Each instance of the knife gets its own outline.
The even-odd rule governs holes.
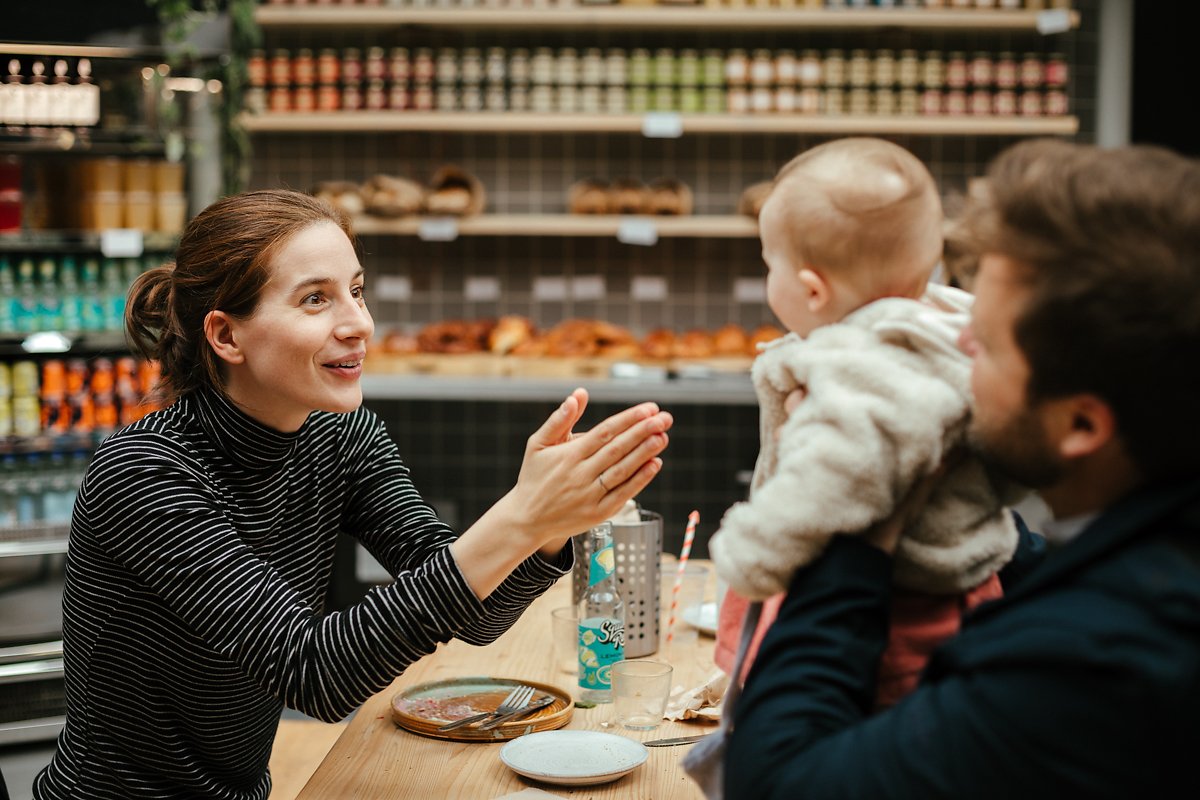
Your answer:
[[[547,695],[523,708],[509,713],[509,714],[497,716],[479,725],[478,730],[491,730],[503,724],[525,716],[535,711],[550,705],[557,699],[554,695]]]
[[[643,742],[642,744],[648,747],[671,746],[677,745],[692,744],[712,734],[700,734],[681,737],[653,740]]]

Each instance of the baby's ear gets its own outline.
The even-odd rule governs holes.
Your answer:
[[[804,266],[797,275],[801,284],[805,286],[807,294],[807,307],[810,312],[819,312],[831,303],[832,297],[832,288],[830,284],[822,275],[810,268]]]

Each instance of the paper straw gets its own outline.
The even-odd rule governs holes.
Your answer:
[[[698,510],[693,510],[688,516],[688,521],[679,560],[676,577],[673,585],[666,640],[669,645],[673,639],[673,631],[676,615],[680,590],[699,518]]]

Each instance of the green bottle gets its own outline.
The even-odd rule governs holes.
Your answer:
[[[17,314],[16,309],[17,301],[16,284],[11,264],[6,256],[0,256],[0,335],[17,333]]]
[[[39,330],[48,331],[62,331],[64,327],[62,301],[57,278],[57,266],[53,258],[45,257],[39,264],[38,270],[37,311],[39,322]]]
[[[105,313],[104,302],[100,285],[100,268],[96,258],[89,258],[83,261],[81,279],[82,297],[81,318],[83,331],[103,331],[105,326]]]
[[[73,256],[64,255],[59,262],[59,286],[62,310],[63,330],[74,333],[83,331],[83,299],[79,282],[77,266]]]
[[[32,333],[38,330],[38,291],[35,278],[36,273],[33,258],[25,257],[18,264],[15,311],[16,330],[20,333]]]
[[[101,295],[103,299],[104,315],[103,329],[107,331],[121,331],[123,326],[126,297],[126,287],[122,275],[121,266],[115,259],[105,258],[101,270]]]

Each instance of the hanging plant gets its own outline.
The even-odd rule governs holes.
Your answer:
[[[170,44],[168,62],[173,69],[188,64],[198,65],[206,80],[220,80],[223,100],[218,106],[217,113],[222,133],[222,180],[224,194],[234,194],[243,190],[249,181],[251,145],[250,138],[240,120],[244,92],[248,81],[248,61],[250,53],[261,44],[261,33],[254,18],[256,0],[146,0],[148,6],[157,9],[165,42]],[[195,46],[188,41],[190,34],[202,23],[222,13],[226,14],[229,22],[229,49],[214,61],[202,62]]]

